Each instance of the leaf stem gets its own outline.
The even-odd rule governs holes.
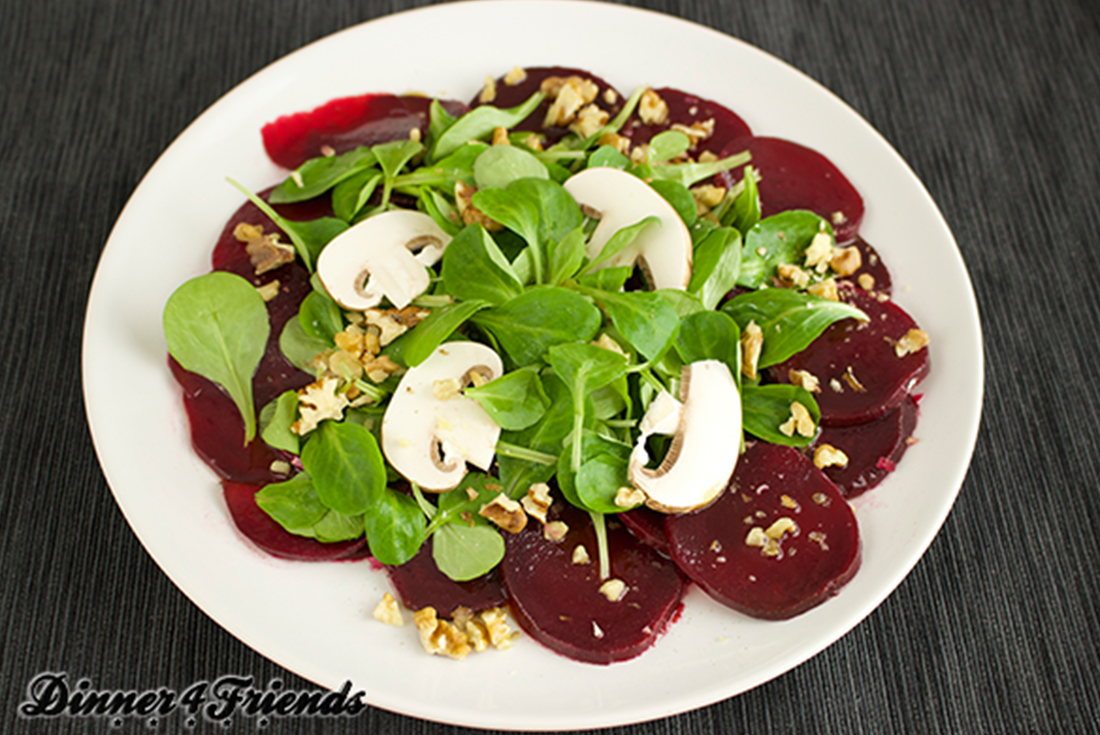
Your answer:
[[[604,514],[592,511],[589,514],[592,520],[597,541],[600,580],[605,581],[610,578],[610,557],[605,520]]]
[[[496,447],[496,452],[498,456],[502,456],[549,466],[555,466],[558,462],[558,457],[553,455],[541,452],[525,447],[504,442],[498,441]]]

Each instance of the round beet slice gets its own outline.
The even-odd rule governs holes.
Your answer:
[[[616,516],[631,533],[642,543],[653,548],[667,556],[668,552],[668,543],[664,531],[664,515],[643,506],[632,510],[621,513]]]
[[[455,582],[439,570],[432,556],[432,544],[430,538],[411,560],[400,566],[385,566],[386,572],[401,602],[409,609],[419,610],[429,606],[434,608],[440,617],[452,617],[457,607],[465,607],[474,612],[501,606],[507,601],[498,570],[494,569],[481,577],[465,582]]]
[[[845,466],[826,466],[823,471],[837,486],[844,498],[853,498],[877,486],[894,468],[904,455],[917,424],[918,412],[916,401],[909,395],[898,406],[878,420],[848,427],[825,427],[811,446],[811,451],[822,445],[827,444],[843,452],[849,460]]]
[[[926,375],[929,369],[928,351],[926,347],[899,357],[894,345],[917,326],[911,316],[883,295],[865,291],[850,284],[840,284],[840,298],[862,310],[870,317],[868,322],[847,319],[832,324],[804,350],[784,362],[769,368],[769,375],[776,381],[789,382],[791,370],[807,371],[818,379],[821,391],[814,396],[821,409],[821,426],[851,426],[880,418],[900,404],[910,389]]]
[[[860,561],[858,528],[854,515],[834,484],[804,455],[793,448],[758,442],[741,456],[730,485],[720,499],[701,511],[668,517],[665,524],[672,558],[689,577],[715,599],[736,610],[758,618],[786,619],[816,606],[837,592],[856,573]]]
[[[285,168],[293,169],[310,159],[324,155],[326,146],[339,154],[361,146],[369,146],[410,137],[410,131],[417,127],[422,139],[427,131],[431,98],[416,96],[398,96],[391,94],[368,94],[332,100],[313,110],[283,116],[263,127],[261,132],[265,149],[272,161]],[[468,109],[460,102],[440,100],[445,108],[452,116],[461,116]]]
[[[861,195],[833,163],[816,151],[784,139],[764,137],[747,137],[731,141],[721,152],[722,158],[748,149],[752,156],[751,165],[760,172],[759,193],[763,218],[788,210],[801,209],[811,210],[832,223],[839,244],[855,238],[864,213],[864,205]],[[727,187],[740,180],[740,172],[719,174]]]
[[[500,569],[512,612],[520,627],[543,645],[571,659],[598,664],[607,664],[639,656],[663,633],[678,610],[686,586],[674,563],[634,539],[621,525],[608,518],[608,539],[611,563],[611,578],[625,582],[625,594],[614,603],[601,593],[595,531],[587,514],[563,503],[555,503],[548,520],[565,522],[570,530],[557,544],[544,538],[542,524],[530,523],[522,533],[506,537],[507,552]],[[590,559],[587,563],[572,563],[576,546],[583,545]]]
[[[733,140],[751,136],[751,129],[736,113],[717,103],[673,88],[661,88],[653,90],[666,102],[669,112],[667,121],[661,124],[645,124],[639,119],[633,119],[622,131],[623,135],[630,138],[634,145],[646,143],[654,136],[671,128],[674,123],[690,127],[695,123],[706,125],[713,124],[712,133],[700,141],[689,151],[694,157],[705,150],[717,155]]]
[[[620,111],[625,100],[619,92],[604,80],[584,70],[565,67],[531,67],[524,69],[525,78],[512,85],[505,81],[506,75],[496,79],[496,93],[494,99],[486,103],[480,102],[480,95],[470,102],[473,107],[488,103],[503,109],[518,106],[539,90],[544,80],[551,77],[567,78],[573,75],[594,82],[599,89],[593,103],[608,114],[610,120]],[[570,132],[567,127],[542,127],[552,100],[544,99],[534,111],[511,129],[519,131],[531,131],[545,135],[547,146],[557,142]]]
[[[315,539],[289,533],[256,504],[254,497],[263,485],[223,481],[223,493],[232,518],[238,529],[257,546],[268,553],[281,558],[302,561],[325,561],[361,559],[367,543],[365,537],[353,540],[323,544]]]

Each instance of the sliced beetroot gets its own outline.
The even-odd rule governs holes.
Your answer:
[[[860,268],[852,274],[840,280],[845,281],[864,289],[889,296],[892,292],[892,280],[888,269],[875,249],[861,237],[857,236],[853,241],[849,241],[846,246],[854,246],[859,250],[861,258]],[[868,275],[871,280],[865,280]]]
[[[609,523],[607,532],[611,563],[611,577],[626,583],[626,594],[613,603],[601,591],[595,531],[587,514],[560,502],[554,504],[548,520],[564,521],[570,530],[558,544],[544,539],[542,524],[531,523],[522,533],[506,537],[507,553],[500,567],[511,610],[520,627],[545,646],[572,659],[603,665],[634,658],[650,647],[665,630],[680,607],[685,583],[673,563],[637,541],[618,523]],[[583,545],[591,560],[586,564],[572,563],[576,546]]]
[[[899,406],[878,420],[847,427],[825,427],[810,447],[811,452],[821,445],[829,445],[843,452],[849,460],[845,466],[827,466],[823,471],[846,498],[853,498],[875,487],[892,471],[907,449],[917,423],[918,413],[917,404],[911,396],[906,396]]]
[[[769,375],[775,380],[788,383],[791,369],[807,371],[818,379],[821,390],[815,396],[821,412],[821,425],[826,426],[851,426],[880,418],[900,404],[910,389],[926,375],[929,368],[927,347],[898,358],[894,344],[918,325],[903,309],[884,297],[844,283],[840,288],[841,299],[863,310],[870,317],[868,322],[847,319],[833,324],[803,351],[784,362],[769,368]]]
[[[747,137],[731,141],[720,153],[724,157],[747,150],[752,154],[751,165],[760,172],[759,192],[763,217],[790,210],[803,209],[811,210],[832,223],[838,242],[843,243],[855,237],[864,213],[864,205],[861,195],[833,163],[816,151],[784,139],[763,137]],[[741,175],[738,171],[720,174],[719,178],[728,187],[740,179]]]
[[[351,560],[361,558],[367,544],[365,537],[348,541],[325,543],[310,538],[289,533],[256,504],[255,495],[263,485],[223,481],[223,493],[232,518],[238,529],[259,548],[274,556],[290,560],[313,561]]]
[[[309,159],[323,155],[327,146],[339,154],[360,146],[369,146],[401,139],[408,139],[412,128],[419,128],[422,138],[427,132],[431,99],[419,96],[398,96],[390,94],[368,94],[335,99],[311,111],[283,116],[261,128],[264,145],[270,159],[284,168],[294,169]],[[460,102],[440,100],[445,109],[454,116],[461,116],[468,109]]]
[[[481,103],[478,97],[471,102],[471,106],[489,104],[502,109],[514,107],[521,104],[540,89],[542,82],[549,77],[561,77],[578,76],[592,81],[598,86],[598,92],[593,103],[608,113],[609,118],[613,118],[620,110],[625,100],[619,92],[604,80],[584,70],[564,67],[531,67],[524,69],[526,75],[523,80],[513,85],[508,84],[502,76],[496,80],[496,96],[490,103]],[[552,100],[546,99],[527,117],[511,129],[537,132],[545,135],[547,144],[553,144],[570,132],[566,127],[553,126],[544,128],[543,124]],[[607,96],[607,90],[611,90],[611,94]],[[614,102],[608,103],[609,97]]]
[[[694,123],[709,125],[713,120],[713,128],[710,135],[696,144],[691,153],[696,156],[704,150],[719,155],[730,141],[752,135],[750,128],[736,113],[717,103],[673,88],[662,88],[653,90],[667,103],[669,112],[667,121],[661,124],[645,124],[635,117],[622,132],[635,145],[646,143],[655,135],[669,129],[676,123],[690,128]]]
[[[665,525],[672,558],[688,576],[717,601],[751,616],[769,619],[788,619],[825,601],[853,577],[859,567],[860,545],[856,518],[835,485],[803,454],[792,448],[760,442],[750,446],[740,459],[728,489],[715,503],[700,511],[667,517]],[[767,544],[769,529],[777,538]],[[788,531],[781,535],[775,531],[785,525]]]
[[[631,533],[642,543],[655,549],[664,555],[668,556],[668,543],[664,531],[664,515],[643,506],[633,510],[621,513],[616,516]]]
[[[272,462],[281,459],[279,453],[259,439],[244,445],[244,425],[237,407],[227,393],[216,384],[199,375],[186,371],[169,356],[170,369],[183,390],[183,404],[189,420],[192,445],[199,457],[220,477],[243,483],[267,483],[285,479],[283,475],[272,472],[270,468]]]
[[[432,556],[432,544],[430,539],[422,545],[416,556],[404,565],[384,567],[402,604],[413,610],[419,610],[429,606],[434,608],[440,617],[452,617],[457,607],[465,607],[475,612],[501,606],[507,601],[497,568],[474,580],[463,582],[453,581],[439,570]]]

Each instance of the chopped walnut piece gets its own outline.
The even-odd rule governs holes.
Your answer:
[[[239,241],[245,244],[245,248],[256,275],[260,275],[275,269],[283,265],[295,261],[295,250],[293,245],[280,242],[279,233],[263,234],[263,227],[259,225],[253,225],[241,222],[234,228],[233,235]]]
[[[839,301],[839,295],[836,280],[832,278],[828,278],[817,283],[811,285],[807,288],[807,292],[813,295],[833,301]]]
[[[599,592],[607,598],[611,602],[616,602],[620,601],[627,591],[627,585],[621,580],[614,578],[605,581],[599,588]]]
[[[269,469],[272,473],[284,475],[289,475],[292,469],[291,464],[283,460],[273,460],[269,466]]]
[[[796,501],[788,495],[782,494],[780,498],[780,502],[783,507],[787,508],[792,510],[799,511],[800,507],[797,501]]]
[[[848,366],[845,372],[841,377],[855,392],[866,392],[866,388],[862,384],[855,376],[851,366]]]
[[[857,271],[862,265],[862,256],[856,245],[844,248],[838,248],[831,259],[829,265],[836,274],[842,277],[851,275]]]
[[[528,515],[533,517],[541,523],[546,524],[546,515],[553,501],[550,492],[549,486],[545,483],[535,483],[529,487],[526,494],[520,501],[521,505]]]
[[[741,335],[740,339],[742,351],[741,370],[742,374],[751,380],[756,378],[757,372],[757,366],[762,349],[764,338],[762,329],[751,319]]]
[[[353,355],[357,359],[361,358],[366,348],[366,335],[361,328],[354,324],[347,327],[344,331],[339,332],[334,335],[334,342],[338,348]]]
[[[847,455],[841,450],[829,444],[822,444],[814,450],[813,461],[815,466],[821,469],[831,466],[846,467],[849,460]]]
[[[708,150],[705,150],[698,154],[697,159],[697,163],[710,163],[720,160],[718,155],[713,152]]]
[[[823,273],[829,268],[829,263],[833,256],[833,238],[826,230],[820,230],[814,237],[804,253],[805,259],[805,268],[814,269],[819,273]]]
[[[713,133],[715,126],[715,118],[710,118],[704,121],[694,121],[690,127],[680,123],[675,123],[670,126],[670,129],[680,132],[688,136],[691,147],[695,147],[697,143],[710,137]]]
[[[818,492],[813,494],[812,499],[814,503],[820,505],[824,506],[828,506],[831,502],[829,498],[825,493]]]
[[[332,375],[347,381],[359,380],[364,371],[364,366],[356,356],[342,349],[329,352],[326,362],[327,371]]]
[[[568,525],[561,521],[552,521],[545,524],[543,528],[543,535],[546,540],[557,543],[564,539],[569,530]]]
[[[482,506],[479,511],[479,515],[489,520],[504,530],[516,535],[525,528],[527,521],[527,516],[520,504],[509,498],[503,493],[499,493],[492,501]]]
[[[607,132],[600,136],[597,143],[601,146],[610,146],[625,155],[629,152],[631,143],[630,139],[617,133]]]
[[[590,563],[591,559],[585,546],[579,543],[573,550],[571,559],[573,564],[586,565]]]
[[[413,306],[408,306],[401,309],[368,309],[362,312],[367,325],[377,328],[380,346],[385,346],[430,315],[429,311]]]
[[[791,384],[801,387],[809,393],[820,393],[821,389],[819,379],[808,371],[792,369],[788,371],[788,379]]]
[[[775,521],[765,530],[765,534],[769,539],[780,540],[787,533],[794,535],[798,533],[798,527],[794,520],[789,517],[784,516],[779,518]]]
[[[667,122],[669,113],[668,105],[653,89],[647,89],[642,95],[637,109],[639,117],[644,124],[651,125],[661,125]]]
[[[829,380],[829,385],[832,390],[837,393],[843,393],[844,391],[843,387],[840,383],[835,377]]]
[[[291,429],[301,436],[315,429],[321,420],[330,419],[338,420],[342,418],[344,409],[348,404],[348,399],[344,394],[336,392],[340,381],[334,377],[330,377],[315,382],[298,391],[300,419],[292,424]]]
[[[510,86],[514,86],[526,80],[527,74],[525,70],[519,66],[515,66],[504,76],[503,81]]]
[[[510,631],[505,610],[502,606],[480,612],[476,619],[484,625],[489,635],[491,644],[498,650],[506,650],[512,647],[512,643],[518,635],[518,631],[514,632]]]
[[[380,383],[384,381],[391,375],[399,372],[403,369],[397,364],[387,355],[381,355],[363,363],[364,370],[368,378],[375,383]]]
[[[809,284],[810,278],[809,274],[796,265],[790,264],[780,264],[777,268],[777,274],[781,282],[785,287],[806,288]]]
[[[540,89],[553,99],[544,119],[544,127],[563,127],[571,123],[582,107],[594,101],[598,93],[598,86],[590,80],[575,75],[562,79],[558,77],[549,77],[543,80]]]
[[[447,621],[438,619],[436,611],[433,607],[427,607],[414,613],[414,621],[417,627],[421,644],[426,652],[436,655],[443,655],[456,660],[462,660],[470,653],[471,649],[466,634]]]
[[[373,617],[377,620],[389,625],[398,626],[404,626],[404,621],[403,616],[396,600],[391,593],[386,592],[376,607],[373,612]]]
[[[829,547],[825,542],[826,534],[819,531],[813,531],[808,534],[808,538],[812,541],[819,544],[819,545],[823,551],[827,551]]]
[[[749,546],[759,547],[763,547],[767,542],[769,540],[763,528],[758,526],[753,526],[747,535],[744,543]]]
[[[811,437],[815,434],[815,425],[812,417],[808,409],[801,403],[796,401],[791,403],[791,417],[779,427],[779,431],[786,436],[791,437],[797,432],[800,436]]]
[[[256,288],[257,291],[265,303],[272,301],[276,297],[278,296],[280,289],[280,283],[278,279],[276,279]]]
[[[492,103],[496,98],[496,80],[491,76],[486,76],[484,82],[483,87],[479,95],[479,102],[483,104]]]
[[[867,291],[873,290],[875,285],[875,279],[873,275],[869,273],[861,273],[857,278],[857,282],[860,287]]]
[[[913,328],[908,331],[895,345],[895,353],[900,358],[912,353],[915,353],[929,344],[930,340],[928,333],[921,329]]]
[[[618,101],[618,93],[613,89],[609,87],[604,92],[602,96],[606,104],[611,105],[615,105]]]
[[[646,494],[642,491],[629,486],[623,486],[618,489],[614,499],[614,503],[617,507],[624,508],[633,508],[640,505],[646,501]]]
[[[422,137],[422,133],[419,127],[414,127],[409,130],[409,139],[414,142],[421,142]]]
[[[586,139],[594,135],[608,122],[609,114],[594,104],[588,104],[578,112],[574,121],[569,125],[569,129],[581,138]]]
[[[690,191],[695,201],[697,213],[701,216],[705,215],[722,202],[726,194],[726,189],[712,184],[702,184],[691,188]]]
[[[511,144],[507,129],[501,125],[493,129],[491,144],[494,146],[505,145],[509,145]]]
[[[458,212],[464,224],[481,224],[488,232],[498,232],[504,230],[503,225],[488,217],[472,204],[472,197],[476,189],[459,180],[455,185],[455,199]]]

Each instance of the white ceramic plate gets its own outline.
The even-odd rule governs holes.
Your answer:
[[[500,729],[575,729],[623,724],[667,716],[728,698],[784,673],[832,643],[879,605],[913,567],[945,519],[966,473],[977,431],[982,393],[982,349],[976,305],[960,254],[935,204],[897,153],[844,103],[798,71],[755,48],[706,28],[674,18],[620,6],[551,0],[446,4],[378,19],[307,46],[254,75],[206,111],[166,151],[138,187],[115,227],[99,264],[88,307],[83,358],[86,407],[97,452],[118,503],[141,542],[175,584],[220,625],[264,655],[311,681],[336,689],[347,679],[375,706],[440,722]],[[486,77],[520,66],[559,64],[590,69],[627,93],[640,84],[679,87],[734,108],[757,133],[790,138],[828,155],[866,197],[865,237],[879,249],[894,273],[896,298],[932,336],[933,374],[926,380],[917,443],[892,477],[855,504],[863,536],[863,568],[837,598],[786,623],[753,620],[714,604],[695,588],[687,597],[684,616],[655,647],[633,661],[606,667],[574,663],[525,638],[510,652],[489,651],[458,664],[422,653],[412,625],[397,629],[374,622],[370,612],[388,586],[384,575],[365,564],[294,564],[262,555],[241,538],[230,522],[215,478],[191,451],[179,392],[168,371],[160,315],[168,295],[186,279],[207,271],[211,249],[225,221],[243,200],[224,180],[231,175],[256,191],[284,177],[263,155],[259,129],[279,115],[312,108],[333,98],[372,91],[414,91],[469,100]]]

